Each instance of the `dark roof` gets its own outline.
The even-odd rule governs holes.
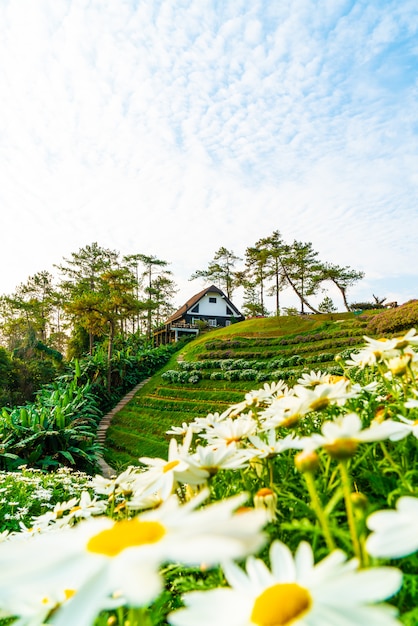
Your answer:
[[[211,293],[215,292],[224,297],[227,304],[234,309],[241,315],[238,309],[232,303],[222,291],[217,287],[213,285],[212,286],[205,288],[191,298],[181,307],[166,320],[166,324],[174,321],[180,318],[185,315],[188,309],[189,309],[204,297],[207,293],[211,292]]]

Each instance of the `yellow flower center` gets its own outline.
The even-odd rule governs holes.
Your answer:
[[[165,534],[165,529],[158,521],[141,521],[136,518],[131,520],[122,520],[117,522],[109,529],[104,530],[93,536],[89,540],[87,544],[87,550],[94,553],[102,554],[106,556],[112,557],[116,556],[126,549],[131,547],[135,547],[158,542]]]
[[[163,469],[163,473],[166,473],[170,471],[180,463],[180,461],[178,460],[174,460],[165,464],[164,468]]]
[[[337,439],[332,443],[324,445],[324,448],[326,451],[332,458],[341,460],[353,457],[356,453],[359,443],[355,439],[347,438],[341,438]]]
[[[311,410],[314,411],[320,411],[324,409],[328,406],[330,402],[328,398],[324,397],[323,398],[319,398],[313,401],[310,405]]]
[[[311,597],[307,590],[295,583],[279,583],[266,589],[256,598],[251,615],[251,621],[258,626],[290,626],[295,620],[308,611],[312,603]]]
[[[241,438],[240,436],[233,436],[229,438],[226,438],[225,443],[226,441],[226,445],[228,445],[232,443],[235,443],[240,442]]]

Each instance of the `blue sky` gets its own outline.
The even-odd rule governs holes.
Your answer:
[[[418,296],[417,246],[418,242],[418,6],[415,0],[321,0],[0,0],[0,268],[0,293],[9,293],[37,271],[53,271],[53,265],[93,241],[124,254],[143,253],[168,261],[179,288],[175,304],[179,306],[205,283],[187,280],[195,270],[205,268],[221,245],[240,256],[260,238],[279,230],[286,241],[310,241],[322,260],[364,271],[366,276],[349,295],[350,301],[371,300],[373,294],[402,302]],[[283,305],[295,304],[289,291],[283,297]]]

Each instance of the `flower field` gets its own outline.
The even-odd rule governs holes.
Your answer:
[[[1,502],[0,585],[1,623],[34,626],[45,624],[88,626],[213,626],[412,626],[418,623],[418,534],[417,446],[418,430],[418,336],[414,329],[395,337],[364,338],[361,348],[336,361],[342,372],[338,375],[316,369],[301,372],[296,380],[275,379],[245,391],[222,409],[174,423],[166,430],[170,445],[165,456],[146,455],[111,479],[63,470],[51,475],[26,468],[2,474]]]

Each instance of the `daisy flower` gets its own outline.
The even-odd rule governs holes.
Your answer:
[[[267,433],[267,441],[256,435],[252,435],[248,438],[254,449],[254,455],[260,458],[268,458],[276,456],[286,450],[291,449],[301,449],[300,439],[291,434],[283,438],[277,437],[278,434],[276,429],[270,429]]]
[[[397,501],[396,510],[383,510],[372,513],[367,519],[367,526],[372,532],[369,536],[366,542],[366,549],[372,556],[386,558],[399,558],[413,553],[418,550],[418,497],[403,496]]]
[[[313,450],[322,447],[334,458],[344,459],[354,456],[360,443],[381,441],[392,437],[403,430],[402,425],[397,422],[390,420],[374,424],[370,428],[362,429],[362,423],[360,417],[355,413],[349,413],[334,420],[324,423],[321,430],[322,434],[313,433],[310,437],[301,439],[306,449]]]
[[[98,494],[110,496],[117,496],[118,495],[125,496],[133,491],[135,485],[138,481],[139,473],[138,468],[130,466],[123,472],[117,476],[110,478],[106,478],[97,474],[90,482],[90,485],[95,491]]]
[[[188,433],[190,428],[194,434],[200,432],[200,427],[194,422],[189,423],[183,422],[181,426],[172,426],[165,434],[180,436],[185,437]]]
[[[234,563],[227,563],[222,567],[230,587],[201,592],[191,592],[184,595],[185,608],[172,613],[168,617],[169,623],[176,626],[246,626],[395,626],[400,624],[395,616],[395,610],[390,606],[376,604],[396,593],[402,583],[402,573],[395,568],[379,567],[367,570],[357,570],[357,560],[346,561],[345,553],[336,550],[315,565],[312,548],[308,543],[302,541],[293,557],[288,547],[276,540],[270,547],[270,571],[262,560],[251,557],[247,559],[245,572]]]
[[[219,470],[234,469],[242,469],[248,466],[249,459],[253,456],[249,451],[243,449],[239,449],[224,444],[216,447],[210,445],[204,446],[197,446],[195,453],[187,457],[187,461],[190,467],[194,469],[202,472],[202,483],[206,482],[209,477],[215,475]]]
[[[190,439],[186,436],[184,443],[180,446],[174,438],[170,440],[167,460],[159,458],[142,457],[138,460],[149,467],[148,471],[142,474],[144,485],[143,495],[145,496],[156,491],[164,501],[175,489],[178,482],[193,484],[202,484],[202,472],[195,472],[184,459],[187,455]],[[193,432],[189,431],[188,435],[191,438]]]
[[[130,606],[145,606],[160,594],[164,583],[159,571],[162,564],[172,562],[196,566],[204,563],[210,567],[225,559],[243,558],[264,546],[265,538],[261,530],[267,518],[261,511],[251,510],[241,513],[233,513],[247,499],[244,494],[197,509],[209,495],[205,489],[196,498],[181,506],[174,495],[158,508],[131,519],[116,521],[106,518],[92,518],[53,533],[42,534],[22,541],[0,543],[0,597],[22,598],[21,610],[16,606],[16,613],[19,617],[24,611],[23,599],[34,587],[34,581],[45,597],[53,597],[64,589],[71,589],[76,592],[54,615],[54,626],[90,626],[99,612],[114,605],[113,594],[117,593]]]
[[[202,438],[206,439],[208,443],[216,446],[221,445],[231,445],[238,446],[257,430],[257,422],[250,415],[240,416],[240,419],[227,418],[218,424],[214,424],[212,428],[205,433],[201,434]]]
[[[42,528],[52,523],[55,523],[61,520],[65,515],[69,513],[72,508],[78,504],[78,498],[73,498],[66,502],[59,502],[54,506],[53,510],[47,512],[36,517],[32,519],[33,524]]]
[[[271,405],[259,414],[259,418],[262,425],[262,430],[270,430],[271,428],[284,427],[292,427],[300,421],[309,410],[308,403],[301,398],[295,395],[289,394],[274,400]]]
[[[298,384],[306,387],[313,388],[320,384],[329,383],[329,375],[320,371],[316,372],[312,370],[309,374],[303,373],[301,377],[297,381]]]
[[[276,396],[287,390],[287,385],[281,380],[270,384],[265,383],[263,387],[257,390],[253,390],[245,394],[244,399],[242,402],[233,405],[225,412],[232,416],[236,416],[247,409],[254,407],[259,407],[271,403]]]
[[[400,422],[398,422],[399,430],[395,431],[393,435],[388,438],[392,441],[397,441],[408,436],[410,433],[418,439],[418,420],[410,420],[401,415],[397,415]],[[407,406],[408,402],[404,404]]]
[[[221,414],[217,412],[208,414],[204,417],[195,417],[193,421],[189,424],[192,426],[195,433],[199,434],[202,432],[208,432],[218,424],[222,422],[226,419],[227,415],[227,410]]]
[[[313,390],[301,385],[296,385],[294,388],[295,395],[305,402],[309,411],[320,411],[326,408],[331,404],[343,405],[345,401],[355,395],[352,391],[348,390],[349,382],[347,379],[341,379],[334,383],[323,383],[316,385]]]

